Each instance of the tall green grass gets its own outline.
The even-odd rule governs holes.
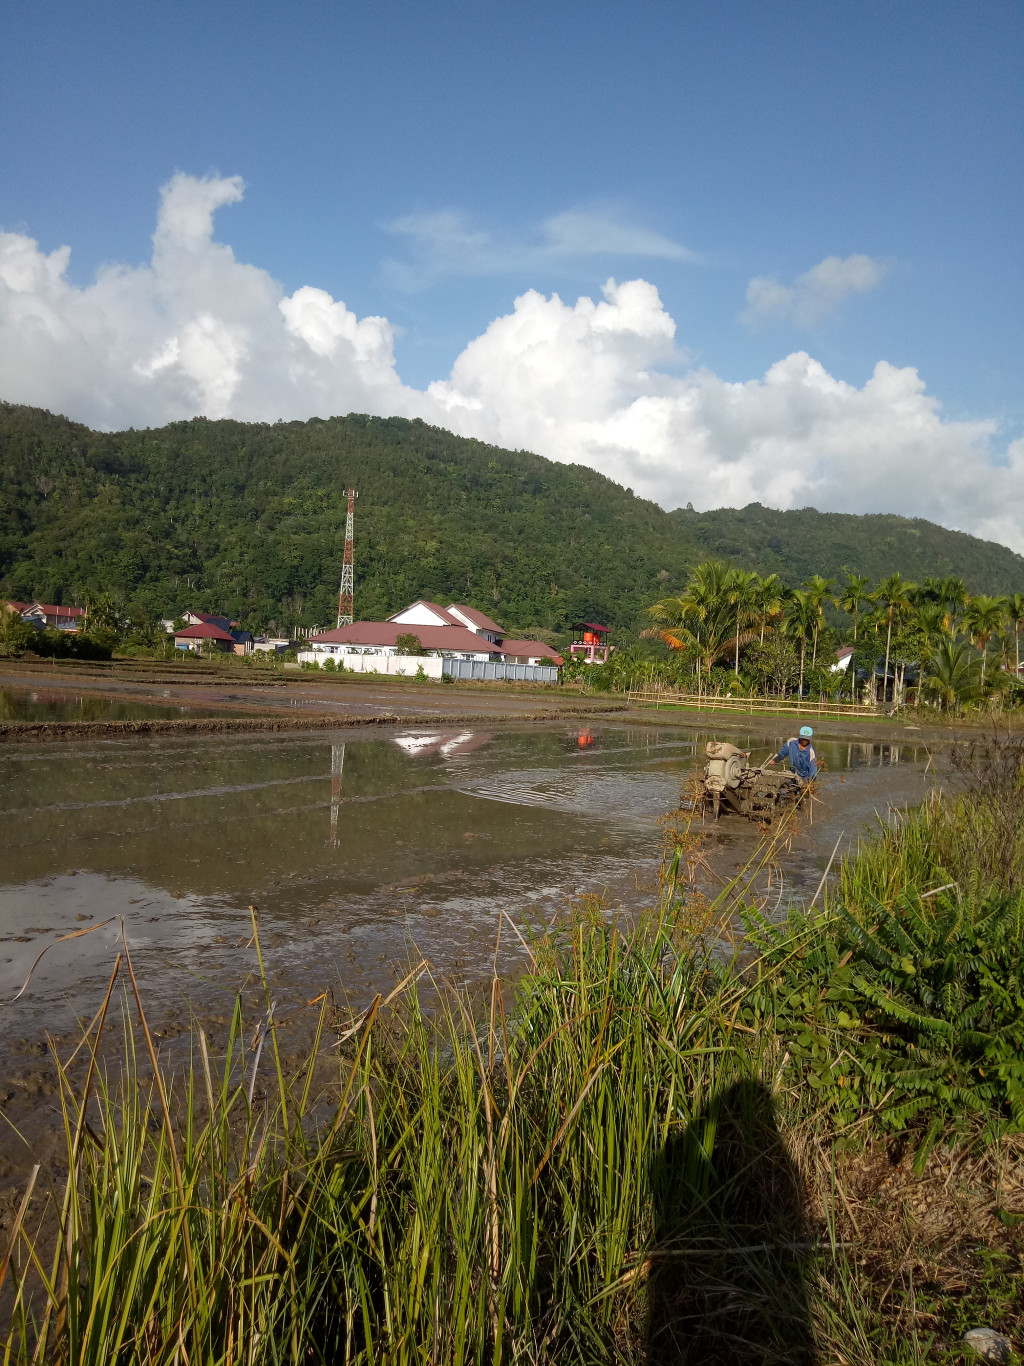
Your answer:
[[[805,912],[781,930],[749,916],[763,956],[744,967],[721,956],[711,907],[696,915],[678,881],[681,850],[668,868],[662,904],[625,933],[593,906],[530,945],[531,968],[512,993],[496,979],[483,1006],[435,982],[429,1017],[415,980],[347,1023],[320,1002],[307,1057],[293,1065],[281,1051],[272,998],[249,1038],[240,1011],[216,1049],[197,1024],[189,1064],[174,1071],[156,1049],[126,949],[74,1060],[58,1062],[67,1146],[67,1181],[48,1206],[38,1195],[25,1203],[4,1268],[5,1363],[213,1363],[809,1362],[825,1348],[849,1362],[925,1359],[871,1298],[837,1238],[839,1201],[830,1144],[885,1122],[888,1098],[864,1071],[882,1043],[901,1067],[922,1020],[945,1041],[953,1018],[982,997],[965,955],[1004,950],[1013,933],[989,914],[991,898],[1008,896],[980,834],[995,820],[983,794],[970,793],[910,815],[843,865],[822,913]],[[1005,1087],[982,1094],[971,1039],[959,1038],[976,1117],[1011,1127],[1017,1113]],[[948,958],[955,990],[908,1002],[887,979],[895,955],[910,962],[919,981]],[[901,1122],[923,1135],[950,1122],[959,1102],[934,1098]],[[949,881],[972,889],[953,899],[928,893]],[[928,934],[946,916],[942,954]],[[119,1069],[104,1064],[116,1028]],[[1006,1007],[1008,1039],[1022,1011]]]

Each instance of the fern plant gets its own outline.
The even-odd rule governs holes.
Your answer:
[[[762,954],[747,1009],[748,1025],[759,1028],[771,1020],[806,1082],[843,1122],[869,1114],[883,1131],[896,1132],[910,1128],[923,1132],[922,1155],[941,1132],[951,1136],[981,1118],[987,1136],[1024,1129],[1024,898],[993,892],[977,899],[963,899],[953,888],[933,895],[905,892],[889,908],[873,898],[855,915],[843,904],[815,916],[796,912],[783,927],[750,917],[747,925]]]

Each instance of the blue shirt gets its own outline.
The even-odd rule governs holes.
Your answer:
[[[802,781],[806,782],[816,777],[818,772],[816,760],[816,754],[812,745],[808,743],[806,750],[801,750],[797,736],[791,738],[785,742],[776,756],[776,761],[788,759],[791,769]]]

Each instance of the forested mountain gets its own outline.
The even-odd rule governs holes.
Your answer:
[[[707,513],[666,512],[586,467],[557,464],[529,453],[504,451],[415,421],[358,416],[269,425],[198,419],[149,430],[103,434],[37,409],[0,403],[0,592],[11,597],[82,603],[109,592],[131,611],[167,615],[189,607],[226,612],[253,627],[332,623],[342,560],[346,485],[356,486],[356,609],[361,618],[385,615],[418,596],[477,605],[511,629],[537,627],[559,632],[575,619],[600,619],[622,627],[637,622],[644,605],[681,587],[689,567],[711,554],[797,582],[814,572],[836,577],[844,567],[876,578],[885,573],[960,575],[972,591],[1024,591],[1024,559],[1002,547],[920,521],[748,508]]]
[[[761,573],[777,572],[788,584],[797,585],[816,573],[841,580],[845,569],[877,581],[896,570],[916,582],[928,576],[963,578],[971,592],[1005,593],[1024,591],[1024,558],[1002,546],[922,520],[887,514],[862,515],[820,512],[812,508],[782,511],[751,504],[742,509],[721,509],[701,514],[681,509],[670,514],[689,544],[695,544],[699,556],[717,556]]]

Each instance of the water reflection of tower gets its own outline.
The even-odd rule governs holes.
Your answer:
[[[339,843],[338,830],[340,804],[345,754],[345,743],[331,745],[331,793],[330,816],[330,847],[336,849]]]

